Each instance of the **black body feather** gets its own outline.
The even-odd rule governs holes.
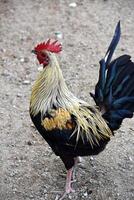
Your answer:
[[[80,156],[96,155],[104,149],[109,140],[110,139],[101,139],[99,142],[99,144],[95,143],[93,148],[90,143],[85,136],[84,141],[81,137],[76,145],[76,139],[77,135],[75,134],[74,133],[72,137],[72,134],[74,130],[66,129],[61,129],[63,130],[58,129],[54,129],[51,131],[46,131],[42,125],[41,124],[41,115],[40,113],[34,117],[31,114],[31,118],[33,122],[37,129],[44,139],[45,139],[52,149],[57,156],[60,156],[61,159],[65,165],[66,169],[70,169],[74,164],[75,160],[74,159],[75,157]]]

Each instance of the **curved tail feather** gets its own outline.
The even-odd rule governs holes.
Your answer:
[[[95,94],[91,94],[91,95],[95,101],[97,106],[99,106],[102,113],[103,118],[106,120],[111,130],[117,130],[120,126],[124,118],[130,118],[133,116],[134,108],[134,64],[130,59],[132,58],[128,55],[124,55],[117,58],[113,61],[111,63],[111,59],[115,49],[119,41],[121,32],[120,29],[120,22],[118,22],[115,31],[113,38],[109,46],[105,56],[100,62],[100,65],[99,78],[95,88]]]

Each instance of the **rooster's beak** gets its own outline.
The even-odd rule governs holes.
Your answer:
[[[31,53],[37,54],[35,50],[32,50]]]

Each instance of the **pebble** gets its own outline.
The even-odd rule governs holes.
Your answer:
[[[44,194],[47,193],[47,189],[44,189],[43,193],[44,191]]]
[[[17,108],[16,105],[12,105],[14,106],[12,107],[16,109]]]
[[[34,198],[34,196],[32,195],[28,196],[31,198]]]
[[[38,71],[42,71],[43,69],[43,67],[41,65],[39,68],[38,66]]]
[[[29,141],[26,143],[30,146],[33,144],[31,143],[33,142]]]
[[[17,97],[22,97],[22,95],[23,94],[19,93],[18,92]]]
[[[25,85],[29,85],[30,83],[30,81],[28,80],[24,80],[23,83]]]
[[[121,51],[125,51],[125,48],[121,48]]]
[[[22,59],[21,57],[20,62],[24,63],[28,63],[29,62],[29,58],[25,57],[23,58]]]
[[[13,188],[13,193],[16,193],[17,192],[17,188]]]
[[[92,194],[93,191],[92,190],[88,190],[88,194]]]
[[[22,58],[21,57],[20,62],[24,62],[24,58]]]
[[[94,160],[94,159],[91,155],[90,158],[91,161]]]
[[[59,199],[59,195],[56,195],[56,196],[55,200],[58,200]]]
[[[77,5],[75,2],[73,2],[69,4],[69,7],[75,8]]]
[[[68,46],[70,47],[74,47],[74,44],[69,43]]]
[[[134,160],[129,156],[129,160],[132,161]]]
[[[88,193],[86,192],[82,195],[85,197],[89,196],[88,195]]]
[[[31,124],[31,127],[35,128],[34,124]]]
[[[0,48],[0,51],[5,53],[6,51],[6,49]]]
[[[12,172],[10,173],[10,177],[12,177],[16,174],[13,172]]]
[[[55,34],[58,39],[62,39],[63,38],[63,34],[59,31],[55,32]]]

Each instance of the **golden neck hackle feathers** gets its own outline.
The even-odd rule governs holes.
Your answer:
[[[77,142],[80,136],[83,138],[84,134],[86,134],[86,136],[89,140],[92,146],[94,143],[94,139],[97,143],[101,138],[109,138],[112,134],[111,130],[110,130],[105,121],[102,117],[100,112],[99,112],[97,108],[93,107],[92,107],[87,103],[86,102],[79,99],[72,94],[69,90],[67,86],[63,77],[62,72],[60,68],[56,58],[54,54],[50,53],[50,60],[51,60],[50,64],[43,69],[43,72],[40,73],[36,81],[33,86],[30,104],[30,111],[33,116],[37,115],[40,111],[43,118],[46,112],[52,109],[53,109],[53,107],[57,108],[61,108],[67,110],[70,114],[74,116],[76,120],[76,125],[74,133],[77,133]]]

